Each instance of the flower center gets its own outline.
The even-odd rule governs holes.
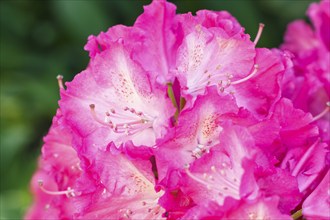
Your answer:
[[[226,74],[213,74],[208,72],[210,71],[206,70],[205,70],[203,75],[199,78],[194,80],[191,87],[185,88],[186,89],[188,93],[193,93],[199,91],[203,89],[207,86],[213,85],[217,85],[218,88],[220,92],[224,92],[225,90],[226,89],[232,85],[237,85],[245,82],[252,78],[258,73],[259,65],[255,64],[251,72],[245,77],[241,79],[234,81],[230,81],[233,77],[233,75],[228,73]],[[217,69],[221,69],[221,65],[218,65]]]
[[[122,134],[131,135],[135,134],[140,131],[148,128],[152,128],[154,119],[153,117],[140,111],[137,111],[133,108],[126,107],[122,109],[115,110],[113,108],[105,112],[104,120],[101,120],[97,115],[95,108],[95,104],[90,104],[90,109],[95,120],[100,123],[111,128],[115,133]]]

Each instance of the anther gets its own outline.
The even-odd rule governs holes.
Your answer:
[[[216,167],[215,166],[211,166],[211,170],[214,172],[216,172]]]
[[[258,217],[256,213],[254,212],[250,212],[249,214],[248,212],[249,219],[252,220],[256,219]]]
[[[60,89],[64,89],[63,80],[63,76],[61,75],[59,75],[56,77],[58,81],[58,85]]]
[[[222,169],[220,169],[220,174],[223,176],[225,176],[225,171]]]
[[[314,117],[313,118],[312,122],[316,121],[320,119],[324,116],[329,112],[330,112],[330,101],[328,101],[327,103],[326,101],[326,106],[324,110],[320,113]]]
[[[255,46],[258,42],[262,34],[264,26],[266,26],[262,23],[259,23],[259,27],[257,35],[254,41]]]

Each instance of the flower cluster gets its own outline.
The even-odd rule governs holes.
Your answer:
[[[289,25],[281,50],[256,47],[263,28],[261,23],[256,39],[252,41],[241,25],[228,12],[201,10],[195,14],[176,14],[174,5],[163,0],[154,0],[144,11],[132,27],[118,25],[97,36],[90,36],[85,49],[89,52],[90,62],[87,68],[64,86],[60,76],[59,81],[61,97],[58,110],[44,144],[38,170],[32,180],[32,189],[35,195],[34,203],[25,216],[26,219],[265,219],[297,219],[303,215],[307,219],[319,218],[330,219],[329,126],[330,110],[330,36],[329,32],[330,14],[330,0],[324,0],[319,4],[312,4],[308,10],[314,29],[301,20]]]

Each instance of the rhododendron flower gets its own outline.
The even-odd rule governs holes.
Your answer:
[[[152,172],[152,168],[147,155],[136,156],[135,159],[127,158],[124,153],[98,150],[95,154],[95,159],[92,164],[85,168],[84,173],[76,182],[76,190],[80,192],[80,195],[75,197],[73,202],[75,206],[76,210],[74,217],[80,219],[107,219],[110,217],[116,219],[126,218],[139,219],[162,219],[162,215],[165,211],[158,203],[158,199],[164,193],[155,191],[154,186],[154,177]]]
[[[170,126],[170,118],[173,114],[175,110],[171,103],[170,99],[166,97],[166,88],[156,82],[150,81],[150,73],[145,70],[136,62],[130,58],[130,52],[123,43],[113,42],[109,50],[102,52],[93,59],[86,70],[76,77],[74,81],[67,84],[67,89],[62,92],[62,99],[60,102],[61,109],[66,116],[68,123],[75,127],[81,135],[87,136],[98,129],[107,129],[106,135],[102,139],[113,141],[117,146],[130,140],[136,145],[142,145],[153,146],[157,138],[161,138],[164,134],[165,130]]]
[[[316,122],[320,129],[322,139],[330,144],[330,62],[330,11],[330,0],[323,0],[318,4],[313,2],[306,13],[312,21],[313,27],[312,27],[304,21],[300,20],[295,21],[289,25],[285,37],[285,41],[281,48],[289,51],[294,55],[293,60],[294,66],[292,71],[287,73],[284,78],[284,88],[283,86],[284,95],[292,100],[295,106],[307,112],[311,112],[314,116]]]
[[[329,22],[328,0],[312,5],[308,12],[313,21],[316,35],[306,23],[298,22],[290,26],[283,47],[286,51],[278,49],[256,48],[264,26],[260,24],[258,34],[253,42],[236,19],[227,12],[199,11],[195,14],[176,14],[174,5],[163,0],[154,0],[137,19],[132,27],[117,25],[98,35],[89,37],[85,49],[89,51],[90,61],[89,66],[64,87],[62,77],[58,77],[61,96],[59,103],[60,107],[44,144],[38,170],[32,179],[32,188],[36,200],[26,215],[26,219],[46,218],[65,219],[295,219],[302,217],[309,219],[330,217],[326,211],[329,206],[329,148],[326,130],[329,107],[322,108],[329,99],[328,79],[329,67],[325,60],[329,55],[329,32],[325,27]],[[294,29],[304,31],[303,35],[294,34]]]
[[[74,188],[77,178],[79,178],[82,173],[80,165],[80,161],[75,150],[72,147],[72,136],[70,131],[63,123],[63,116],[60,110],[58,110],[56,116],[54,117],[52,126],[48,134],[44,139],[45,144],[42,149],[42,155],[39,161],[39,168],[33,177],[32,182],[32,189],[36,199],[34,205],[29,210],[26,215],[26,219],[63,219],[70,218],[73,214],[75,209],[71,199],[76,195]]]

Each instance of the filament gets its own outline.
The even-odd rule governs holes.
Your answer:
[[[58,85],[60,89],[64,89],[63,80],[63,76],[61,75],[59,75],[56,77],[58,81]]]
[[[38,184],[40,189],[45,193],[51,195],[67,195],[65,196],[70,197],[75,196],[74,190],[69,187],[68,186],[68,190],[64,191],[51,191],[44,188],[44,185],[43,180],[38,180]]]
[[[259,23],[259,27],[257,35],[254,41],[255,46],[258,42],[262,34],[264,26],[266,26],[262,23]]]
[[[256,75],[258,71],[259,67],[259,66],[260,65],[256,64],[255,63],[254,68],[251,74],[250,74],[246,77],[242,79],[232,82],[231,81],[231,85],[236,85],[244,82],[247,81]]]
[[[330,102],[329,100],[326,104],[326,106],[324,110],[320,113],[314,117],[313,118],[312,122],[316,121],[320,119],[324,116],[329,112],[330,112]]]

